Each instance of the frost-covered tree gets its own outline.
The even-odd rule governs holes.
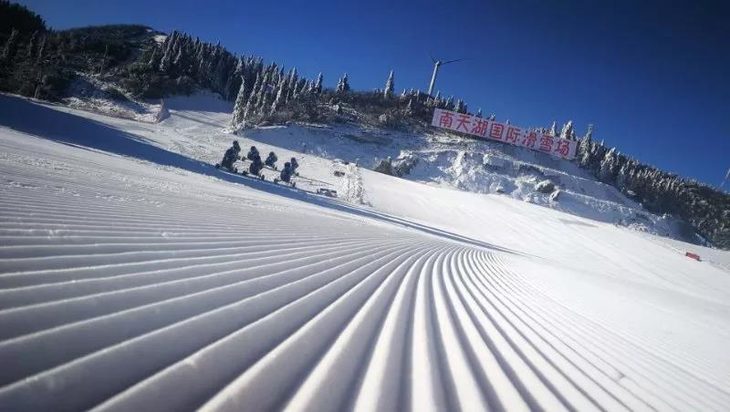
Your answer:
[[[0,56],[0,60],[7,61],[11,61],[15,55],[17,50],[18,42],[19,31],[13,28],[10,35],[7,40]]]
[[[557,122],[555,121],[553,121],[549,130],[547,133],[549,136],[553,136],[554,137],[558,135],[557,132]]]
[[[313,91],[314,93],[318,94],[322,92],[323,82],[323,74],[320,72],[314,84]]]
[[[26,51],[26,58],[31,59],[35,50],[38,40],[39,35],[38,31],[34,31],[29,40],[28,45]]]
[[[607,183],[614,183],[616,175],[618,171],[618,161],[616,152],[616,148],[611,148],[606,154],[601,162],[600,166],[599,175],[600,180]]]
[[[392,97],[394,90],[394,74],[393,70],[391,70],[385,85],[384,93],[383,94],[386,99]]]
[[[589,124],[584,138],[590,140],[588,141],[592,140],[593,132],[593,124]]]
[[[160,106],[157,113],[155,117],[155,121],[158,123],[164,120],[170,116],[170,114],[166,104],[165,103],[161,98],[160,102]]]
[[[148,67],[154,67],[158,65],[159,63],[159,48],[157,47],[153,47],[151,53],[150,52],[150,57],[147,63]]]
[[[174,56],[172,55],[173,51],[172,47],[167,47],[160,61],[159,67],[159,71],[163,73],[167,73],[170,69],[173,63]],[[173,40],[168,40],[171,41]],[[201,63],[202,65],[202,60]]]
[[[573,124],[572,120],[570,120],[565,124],[563,126],[560,134],[560,138],[567,139],[571,139],[572,135],[574,137]]]
[[[282,82],[279,87],[274,100],[271,106],[270,114],[272,114],[276,112],[277,108],[281,106],[284,102],[284,98],[285,90],[284,83]]]
[[[242,78],[241,83],[237,97],[234,106],[232,119],[231,126],[234,128],[238,128],[243,122],[245,118],[246,98],[246,88],[245,79]]]
[[[36,56],[36,61],[39,62],[43,59],[44,56],[46,51],[47,36],[43,35],[40,40],[37,53]]]
[[[462,100],[461,99],[457,99],[455,104],[454,107],[454,111],[459,112],[459,113],[463,112],[464,105]]]
[[[483,114],[482,113],[482,109],[480,108],[479,107],[475,116],[478,118],[482,118]]]
[[[336,92],[339,93],[344,93],[350,91],[350,87],[347,73],[345,73],[342,78],[341,77],[337,85]]]

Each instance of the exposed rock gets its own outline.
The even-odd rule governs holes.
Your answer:
[[[545,180],[541,181],[535,185],[535,190],[542,193],[546,194],[550,194],[551,193],[555,190],[555,186],[554,183],[549,180]]]

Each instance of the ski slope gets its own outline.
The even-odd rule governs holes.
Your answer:
[[[144,124],[0,95],[0,403],[0,410],[398,410],[726,410],[730,402],[730,274],[727,253],[664,239],[502,196],[471,193],[394,178],[311,154],[296,154],[302,164],[301,190],[219,172],[210,166],[230,143],[231,136],[221,131],[227,119],[224,106],[213,110],[192,100],[171,103],[171,118],[160,124]],[[255,143],[263,153],[274,149],[282,161],[296,152],[241,135],[242,146]],[[317,187],[337,188],[339,200],[312,194]],[[700,263],[683,256],[685,248],[710,258]]]

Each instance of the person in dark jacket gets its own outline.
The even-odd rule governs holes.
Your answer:
[[[238,141],[234,141],[233,146],[226,151],[222,160],[221,165],[223,167],[230,170],[233,170],[233,165],[236,160],[241,160],[239,155],[241,148]]]
[[[249,173],[252,175],[259,176],[261,171],[262,170],[264,166],[262,161],[258,153],[256,153],[251,160],[252,163],[249,167]]]
[[[274,152],[272,152],[274,151],[270,152],[266,160],[265,161],[265,165],[270,166],[268,167],[276,168],[275,164],[278,159]]]
[[[255,146],[251,146],[251,148],[246,157],[248,160],[253,161],[254,156],[260,156],[258,151]]]
[[[295,157],[292,157],[290,161],[291,169],[291,173],[294,175],[298,173],[296,171],[299,166],[299,165]]]
[[[289,183],[291,180],[292,173],[291,164],[288,162],[286,162],[280,174],[280,180]]]

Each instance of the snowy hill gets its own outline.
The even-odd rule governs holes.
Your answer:
[[[297,155],[302,167],[296,190],[213,169],[233,137],[225,132],[231,108],[212,95],[167,100],[171,117],[157,124],[111,117],[0,95],[0,405],[1,410],[175,410],[199,408],[206,410],[345,410],[543,409],[550,410],[724,410],[730,402],[730,357],[724,347],[730,335],[730,253],[687,244],[616,225],[618,219],[643,222],[649,233],[672,229],[670,223],[649,215],[617,193],[568,166],[487,145],[477,147],[439,135],[403,135],[311,125],[254,129],[238,137],[245,149],[254,143],[263,154],[274,149],[281,160]],[[402,156],[419,159],[405,180],[367,170],[381,158]],[[538,178],[554,181],[564,193],[555,202],[533,188]],[[335,200],[312,193],[319,187],[335,188],[341,196]],[[684,257],[685,250],[700,254],[701,262]]]

